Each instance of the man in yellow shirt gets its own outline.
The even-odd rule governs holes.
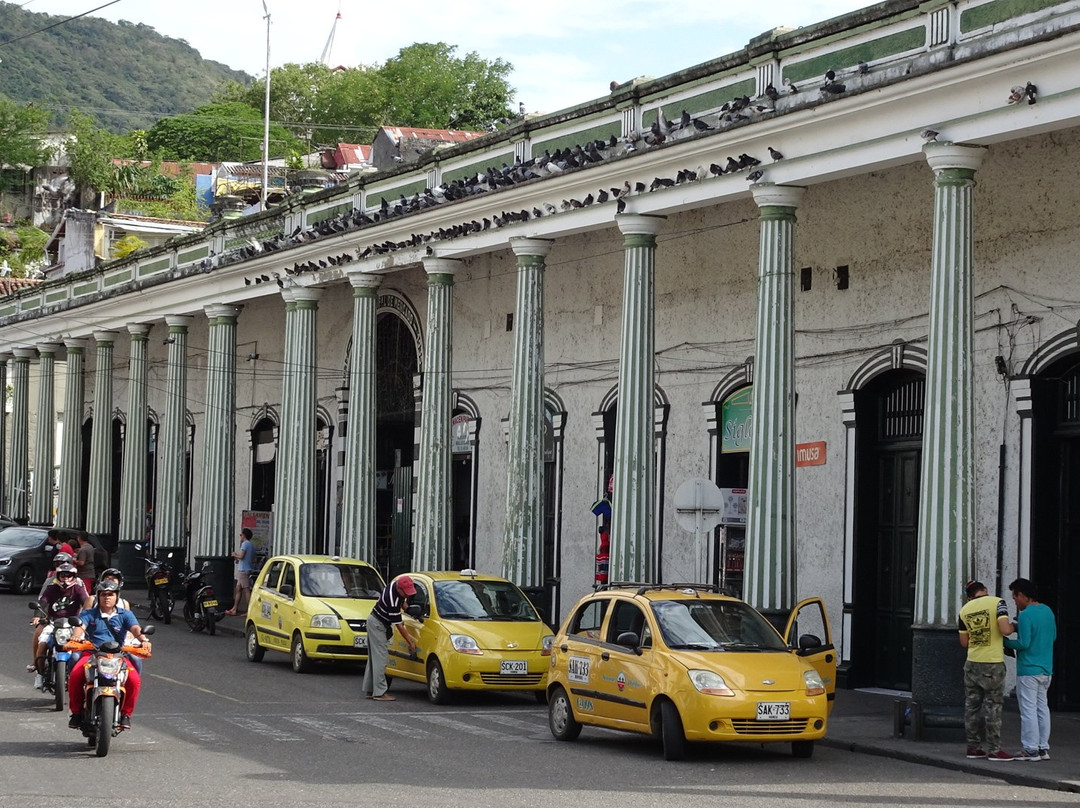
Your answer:
[[[1013,629],[1004,600],[988,594],[987,586],[973,579],[964,586],[968,601],[961,609],[959,615],[959,643],[968,650],[964,670],[965,704],[964,718],[968,758],[979,758],[995,761],[1013,761],[1012,755],[1000,749],[1000,742],[1005,676],[1003,636],[1013,633]]]

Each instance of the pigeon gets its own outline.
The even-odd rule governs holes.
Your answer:
[[[830,68],[825,74],[825,83],[827,84],[831,83],[835,80],[836,76],[835,72]]]
[[[617,213],[621,214],[625,211],[626,205],[626,201],[620,197],[617,201]]]
[[[823,95],[837,95],[846,91],[846,85],[839,83],[831,82],[824,85],[819,89]]]
[[[724,168],[716,163],[711,163],[709,167],[709,172],[714,175],[719,176],[724,174]]]
[[[748,174],[746,178],[748,182],[755,182],[761,179],[763,175],[763,171],[757,170]]]
[[[936,141],[939,134],[939,132],[933,129],[927,128],[920,133],[920,137],[928,142]]]
[[[870,69],[868,64],[865,62],[860,62],[858,65],[858,74],[863,75],[868,74]]]
[[[773,101],[777,100],[780,96],[780,94],[776,89],[773,84],[769,83],[765,88],[763,94],[769,99]]]
[[[694,128],[698,131],[711,131],[714,127],[710,126],[702,120],[695,117],[692,121]]]
[[[769,145],[768,151],[773,161],[777,161],[783,159],[783,154],[777,150],[770,146]]]
[[[786,78],[783,80],[783,84],[788,88],[789,93],[794,94],[799,92],[798,88],[790,79]]]
[[[1026,97],[1029,105],[1037,103],[1037,87],[1029,82],[1023,86],[1017,85],[1012,87],[1007,102],[1010,105],[1018,103]]]

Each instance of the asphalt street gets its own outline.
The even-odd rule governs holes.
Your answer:
[[[52,806],[76,793],[79,806],[290,806],[535,806],[645,806],[736,805],[744,806],[867,805],[971,806],[1080,804],[1080,795],[1016,786],[998,780],[819,745],[812,760],[793,760],[787,746],[692,745],[685,762],[665,762],[653,739],[587,728],[576,743],[556,743],[547,729],[545,709],[528,696],[493,694],[462,696],[446,707],[429,704],[423,686],[396,681],[391,689],[399,698],[390,704],[367,701],[360,697],[360,668],[322,666],[310,674],[293,674],[285,655],[269,652],[261,664],[246,661],[240,636],[191,634],[181,620],[157,629],[153,658],[145,663],[143,693],[132,730],[116,738],[108,758],[96,758],[77,732],[66,729],[66,714],[53,713],[49,699],[31,688],[32,677],[22,671],[29,655],[28,599],[0,595],[0,637],[7,652],[0,668],[0,806]]]

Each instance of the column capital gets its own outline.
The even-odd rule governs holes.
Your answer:
[[[231,318],[235,320],[239,316],[240,310],[239,306],[228,304],[206,304],[203,308],[205,314],[208,319],[227,318]]]
[[[801,203],[806,189],[802,187],[776,185],[772,183],[758,183],[750,188],[755,202],[759,208],[769,206],[796,208]]]
[[[932,142],[924,145],[923,150],[925,158],[932,169],[936,171],[947,169],[964,169],[974,172],[979,168],[988,150],[985,146],[962,144],[956,144],[948,142]]]
[[[281,290],[281,294],[286,303],[311,302],[318,302],[321,298],[324,292],[322,288],[316,287],[312,287],[292,286],[294,287],[286,287]]]
[[[364,272],[349,272],[348,277],[350,283],[354,289],[377,289],[383,283],[383,276]]]
[[[126,327],[130,335],[136,339],[146,339],[152,327],[152,325],[148,323],[129,323]]]
[[[35,347],[39,355],[53,354],[57,353],[63,344],[50,341],[45,342],[37,343]]]
[[[74,351],[84,351],[88,344],[88,340],[84,338],[75,338],[64,338],[64,344],[69,352]]]
[[[516,256],[531,256],[546,257],[550,252],[555,242],[549,239],[545,239],[521,237],[516,237],[509,240],[510,247]]]
[[[100,344],[112,344],[116,339],[118,333],[114,331],[97,331],[93,332],[93,339]]]
[[[655,235],[667,217],[665,216],[638,214],[620,214],[615,216],[615,221],[623,235]]]
[[[36,349],[27,347],[19,347],[11,350],[16,360],[30,360],[36,356]]]
[[[171,332],[177,331],[181,329],[185,331],[189,328],[194,321],[194,316],[190,315],[166,315],[165,320]]]
[[[422,261],[425,272],[430,276],[436,274],[454,275],[461,267],[463,262],[459,260],[437,257],[425,257]]]

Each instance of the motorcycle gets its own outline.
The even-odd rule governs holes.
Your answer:
[[[128,671],[125,654],[133,654],[147,659],[152,655],[140,646],[122,645],[112,640],[95,650],[91,642],[82,640],[67,642],[67,649],[74,652],[91,651],[84,692],[82,733],[87,739],[88,746],[95,748],[96,757],[105,757],[108,753],[112,738],[120,733],[121,704],[125,693]],[[151,635],[155,627],[148,625],[142,628],[143,635]]]
[[[150,618],[160,620],[167,625],[171,624],[172,614],[175,603],[172,587],[174,572],[171,566],[165,560],[149,558],[144,556],[145,576],[148,589],[149,611]],[[167,558],[171,558],[173,553],[169,553]]]
[[[79,624],[77,618],[58,617],[50,619],[38,603],[32,601],[28,606],[53,627],[48,650],[45,656],[43,665],[39,663],[42,680],[42,691],[54,695],[55,711],[62,711],[65,704],[69,671],[72,653],[65,648],[66,643],[70,640],[75,628]]]
[[[213,587],[203,581],[205,575],[209,574],[210,566],[207,561],[200,570],[188,571],[184,578],[185,596],[184,617],[191,631],[200,632],[205,628],[212,637],[215,633],[216,622],[220,619],[219,603]]]

